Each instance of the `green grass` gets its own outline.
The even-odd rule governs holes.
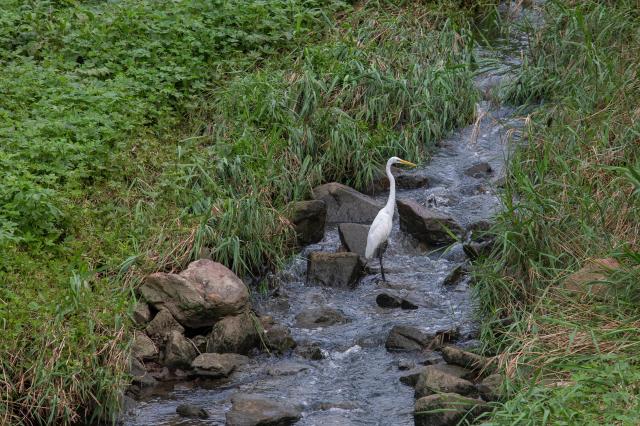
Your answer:
[[[504,195],[505,208],[494,230],[498,242],[491,257],[477,264],[478,292],[484,325],[482,337],[488,352],[501,354],[499,359],[509,377],[508,397],[484,420],[486,424],[514,425],[637,424],[640,420],[640,333],[640,311],[637,304],[640,293],[640,204],[638,174],[640,170],[639,82],[640,20],[636,1],[627,0],[615,2],[587,2],[548,1],[545,7],[545,26],[531,30],[532,45],[514,83],[504,88],[502,97],[515,104],[536,105],[524,133],[527,142],[512,157]],[[607,297],[570,297],[558,289],[564,279],[591,258],[616,257],[623,266],[609,277]]]
[[[477,94],[472,86],[470,12],[457,1],[415,3],[371,2],[356,6],[321,0],[206,1],[196,0],[177,2],[123,0],[118,2],[45,1],[29,2],[11,0],[3,4],[0,25],[0,231],[0,423],[59,424],[114,418],[127,377],[124,373],[132,325],[128,316],[138,282],[148,272],[179,270],[206,250],[241,275],[279,266],[293,248],[286,204],[305,197],[312,186],[332,179],[362,187],[389,155],[401,155],[417,161],[424,159],[436,140],[472,120]],[[488,2],[474,2],[475,11],[487,6]]]

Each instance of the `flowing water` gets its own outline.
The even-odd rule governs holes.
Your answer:
[[[473,345],[477,324],[474,318],[474,303],[467,278],[452,286],[444,286],[443,281],[452,270],[467,260],[460,243],[445,250],[429,251],[399,230],[397,213],[388,248],[384,258],[388,283],[381,283],[378,275],[366,275],[353,290],[305,285],[306,257],[310,251],[337,251],[340,245],[337,227],[327,227],[324,239],[319,243],[306,247],[279,276],[280,285],[276,296],[253,300],[259,313],[272,315],[276,321],[289,327],[298,344],[318,343],[326,358],[312,362],[295,354],[285,357],[262,355],[224,381],[205,383],[184,382],[144,397],[125,421],[126,425],[223,425],[233,393],[260,394],[298,404],[303,408],[303,416],[298,425],[413,425],[414,391],[399,381],[404,372],[398,369],[399,361],[420,362],[423,355],[387,352],[384,343],[390,329],[397,324],[416,326],[428,332],[458,327],[461,333],[461,345]],[[398,191],[397,198],[413,200],[453,216],[464,227],[490,219],[501,207],[496,183],[502,176],[509,145],[516,137],[523,120],[514,115],[513,109],[484,100],[478,104],[480,120],[475,124],[459,130],[441,143],[428,164],[414,172],[429,177],[429,187]],[[492,49],[477,49],[478,57],[492,60],[496,65],[476,78],[476,84],[482,90],[498,85],[508,74],[509,65],[517,64],[527,40],[513,35],[507,40],[497,40]],[[340,310],[348,319],[347,323],[311,330],[296,327],[294,317],[304,309],[325,306]],[[377,306],[375,299],[380,292],[390,288],[411,293],[420,306],[417,310],[384,309]],[[179,418],[175,408],[184,402],[206,408],[212,417],[207,420]],[[271,376],[266,369],[287,362],[303,363],[308,368],[293,375]],[[468,176],[463,171],[481,162],[489,162],[493,171],[481,177]]]

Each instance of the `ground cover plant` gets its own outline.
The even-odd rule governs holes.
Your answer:
[[[470,13],[457,2],[394,3],[374,2],[356,5],[323,0],[203,1],[164,2],[123,0],[118,2],[34,1],[4,1],[0,21],[0,248],[0,422],[15,424],[58,424],[114,418],[126,379],[127,351],[132,326],[128,316],[140,278],[155,270],[178,270],[205,251],[243,276],[279,265],[292,248],[286,203],[306,196],[311,186],[331,179],[361,187],[367,184],[377,167],[391,154],[418,161],[425,158],[435,141],[472,119],[477,94],[472,87]]]
[[[640,346],[638,298],[640,291],[640,200],[638,196],[640,164],[640,88],[638,56],[640,52],[640,17],[636,1],[601,2],[591,1],[580,2],[548,1],[544,7],[545,24],[540,28],[530,29],[531,48],[513,83],[507,86],[502,94],[507,101],[533,109],[525,135],[528,141],[512,158],[504,196],[505,207],[494,230],[498,240],[493,255],[479,263],[477,291],[484,322],[483,337],[487,350],[496,354],[511,379],[506,386],[508,397],[484,420],[485,424],[517,425],[526,424],[604,424],[631,425],[640,422]],[[567,277],[594,259],[614,258],[621,264],[606,276],[605,290],[577,294],[561,290]]]

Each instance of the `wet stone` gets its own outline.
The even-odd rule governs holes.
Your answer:
[[[397,325],[392,328],[385,343],[385,347],[390,351],[408,351],[421,350],[430,346],[434,340],[434,336],[426,333],[414,327],[402,325]]]
[[[493,172],[492,168],[488,162],[480,162],[470,167],[465,170],[465,175],[470,176],[476,178],[482,178]]]
[[[465,368],[460,366],[451,364],[442,363],[440,364],[433,365],[433,369],[434,368],[445,373],[462,379],[471,381],[476,378],[477,374],[471,370]]]
[[[309,282],[319,284],[328,287],[349,288],[354,286],[359,279],[362,267],[358,253],[345,252],[339,253],[317,252],[312,252],[309,256],[307,271],[307,278]]]
[[[196,357],[191,364],[198,375],[213,377],[211,378],[227,377],[240,366],[249,362],[249,358],[242,355],[227,353],[223,354],[215,353],[203,353]]]
[[[441,351],[442,355],[446,362],[464,367],[476,371],[484,370],[489,364],[489,360],[482,356],[469,352],[463,350],[454,346],[444,346]]]
[[[404,296],[390,292],[382,292],[376,297],[376,301],[377,305],[383,308],[400,308],[408,310],[413,310],[419,307],[416,296],[410,294]]]
[[[311,329],[330,326],[347,322],[347,320],[339,310],[327,307],[321,307],[317,308],[310,308],[303,311],[296,316],[296,327]]]
[[[312,368],[308,365],[294,362],[284,361],[268,368],[266,373],[272,376],[285,376],[294,375]]]
[[[383,206],[374,199],[347,186],[333,182],[316,187],[312,191],[313,199],[325,201],[327,208],[327,221],[331,223],[371,223],[379,211]]]
[[[149,323],[146,328],[146,333],[153,338],[159,338],[175,330],[180,333],[184,333],[184,327],[181,326],[167,309],[161,309]]]
[[[293,203],[293,211],[292,220],[299,244],[303,245],[315,243],[322,240],[324,234],[327,212],[327,207],[324,201],[318,200],[309,200]]]
[[[442,371],[440,365],[423,367],[415,387],[415,391],[416,399],[433,394],[453,392],[462,395],[471,395],[477,392],[473,383]]]
[[[400,229],[408,233],[421,242],[431,245],[441,245],[450,244],[456,241],[456,237],[460,238],[464,232],[461,226],[451,217],[429,208],[424,207],[413,200],[402,200],[398,199],[397,203],[400,220]]]
[[[176,409],[176,413],[181,416],[184,417],[207,419],[209,416],[208,412],[204,409],[195,405],[189,404],[180,404]]]
[[[442,394],[431,395],[418,399],[415,404],[414,415],[415,426],[452,426],[456,425],[464,418],[471,420],[476,416],[490,409],[486,404],[479,400],[471,398],[464,397],[455,393],[440,393]]]
[[[281,400],[259,395],[241,394],[236,394],[231,398],[232,404],[232,408],[226,415],[226,426],[252,426],[265,425],[282,426],[294,424],[301,418],[301,409],[293,404],[285,400]]]
[[[325,358],[322,350],[319,344],[315,343],[307,343],[302,345],[297,346],[294,352],[298,355],[304,358],[312,360],[320,360]]]
[[[239,315],[226,317],[216,323],[207,337],[207,352],[216,353],[220,353],[231,352],[241,354],[246,354],[259,345],[260,341],[257,328],[249,313],[244,313]]]
[[[356,253],[360,256],[364,257],[366,248],[367,238],[370,226],[365,224],[351,223],[340,223],[338,226],[339,235],[341,243],[346,250],[350,252]]]
[[[158,354],[158,350],[156,346],[152,340],[145,334],[140,332],[136,332],[133,344],[131,349],[132,355],[141,360],[151,360],[157,358]]]

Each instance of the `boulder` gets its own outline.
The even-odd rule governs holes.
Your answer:
[[[488,359],[482,356],[469,352],[463,350],[454,346],[446,346],[441,349],[442,356],[447,363],[459,365],[475,372],[481,371],[487,368],[490,363]]]
[[[144,302],[137,302],[132,313],[132,317],[135,323],[139,325],[145,324],[151,320],[151,313],[148,305]]]
[[[347,251],[358,254],[359,256],[364,257],[366,248],[368,232],[370,227],[369,225],[354,223],[341,223],[338,227],[339,235],[342,245]]]
[[[609,279],[609,274],[613,271],[620,268],[620,264],[616,259],[610,258],[594,259],[587,261],[583,267],[578,271],[568,276],[561,285],[563,289],[580,296],[588,294],[598,296],[605,296],[608,292],[610,288],[608,283]]]
[[[396,184],[396,188],[401,189],[414,189],[429,186],[429,180],[427,176],[421,175],[415,172],[406,171],[392,166],[392,172],[394,176]],[[389,180],[384,170],[378,170],[371,183],[363,190],[366,194],[375,195],[388,190],[390,186]]]
[[[478,391],[481,397],[486,401],[496,401],[502,398],[502,394],[501,390],[503,382],[503,378],[501,374],[491,374],[485,378],[482,382],[476,385]]]
[[[464,417],[469,420],[485,411],[490,409],[486,404],[479,400],[466,397],[453,393],[442,393],[440,394],[426,396],[417,400],[415,404],[414,417],[415,426],[456,426]]]
[[[470,176],[476,178],[480,178],[485,177],[494,171],[488,162],[480,162],[472,166],[467,168],[464,172],[465,175]]]
[[[327,221],[331,223],[351,222],[354,223],[371,223],[379,211],[383,206],[374,199],[347,186],[335,182],[325,184],[317,187],[312,190],[313,199],[324,201],[327,207]]]
[[[197,352],[193,344],[183,335],[174,329],[166,337],[165,347],[160,360],[163,365],[172,368],[189,368],[192,361],[197,357]]]
[[[296,342],[292,337],[289,329],[283,325],[275,324],[265,327],[264,330],[263,339],[269,349],[278,353],[282,354],[296,347]]]
[[[310,329],[330,326],[332,325],[345,323],[348,321],[339,310],[327,307],[319,307],[317,308],[309,308],[304,310],[295,317],[297,327],[302,328]]]
[[[300,245],[312,244],[321,241],[324,235],[327,212],[327,207],[324,201],[320,200],[308,200],[293,203],[292,221],[297,236],[297,240]]]
[[[134,341],[131,348],[132,355],[136,358],[140,360],[152,360],[158,357],[158,350],[156,346],[152,340],[144,333],[136,332],[134,335]]]
[[[167,308],[179,323],[190,328],[198,328],[211,326],[219,319],[225,316],[239,313],[247,308],[249,295],[246,285],[230,270],[221,264],[207,259],[203,259],[190,263],[188,268],[179,274],[155,273],[146,277],[140,291],[146,300],[157,309]]]
[[[431,245],[443,245],[452,243],[463,236],[464,231],[460,225],[451,217],[429,208],[424,207],[412,200],[397,200],[398,209],[400,220],[400,229],[409,233],[421,242]]]
[[[257,326],[252,319],[250,313],[241,313],[243,314],[226,317],[216,323],[207,337],[207,342],[206,351],[212,353],[222,353],[231,352],[241,354],[246,354],[252,349],[258,346],[260,342]]]
[[[414,327],[402,325],[396,325],[390,331],[384,346],[390,351],[406,351],[421,350],[430,347],[434,340],[435,336],[427,333]]]
[[[237,394],[231,397],[232,405],[232,409],[226,413],[226,426],[256,426],[260,425],[281,426],[291,425],[298,421],[301,417],[301,409],[288,401],[284,401],[259,395]]]
[[[240,366],[249,362],[249,358],[243,355],[228,353],[224,354],[214,353],[204,353],[199,355],[192,361],[191,366],[196,372],[198,375],[211,377],[214,378],[227,377]]]
[[[347,252],[338,253],[320,252],[312,252],[309,257],[307,269],[307,277],[308,281],[330,287],[338,287],[342,288],[353,287],[357,282],[361,273],[362,267],[358,254]]]
[[[455,376],[441,370],[438,365],[425,366],[421,371],[415,387],[415,391],[416,399],[433,394],[440,393],[446,393],[451,392],[463,395],[470,395],[476,393],[476,389],[473,383]]]
[[[176,409],[176,413],[181,416],[184,417],[207,419],[209,416],[208,412],[204,409],[200,407],[190,404],[180,404]]]
[[[410,310],[418,309],[419,305],[414,296],[410,295],[401,295],[393,292],[387,291],[377,295],[376,300],[377,305],[383,308],[400,308]]]
[[[160,310],[147,326],[145,330],[149,336],[155,339],[162,339],[163,336],[175,330],[179,333],[184,333],[184,327],[180,325],[167,309],[160,309]]]

